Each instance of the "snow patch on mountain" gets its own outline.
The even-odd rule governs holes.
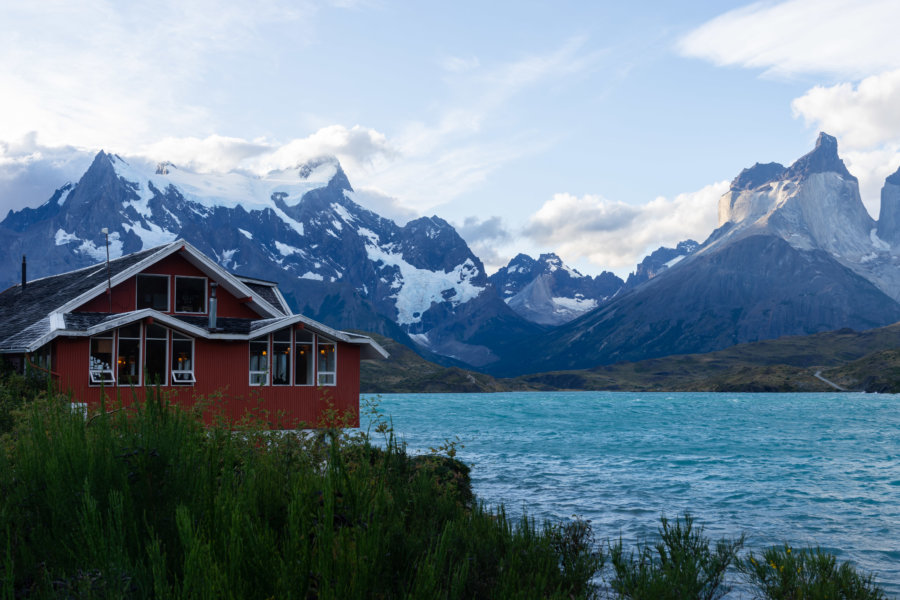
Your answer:
[[[345,223],[350,224],[357,220],[356,218],[348,212],[346,208],[337,203],[332,203],[330,207]],[[338,223],[338,227],[340,230],[340,226]]]
[[[58,205],[63,206],[73,190],[73,188],[69,182],[65,185],[69,187],[66,188],[64,185],[64,189],[58,200]]]
[[[278,241],[275,241],[274,243],[279,253],[283,256],[289,256],[295,254],[306,254],[303,250]]]
[[[60,246],[72,242],[76,242],[81,240],[79,238],[73,234],[69,234],[64,230],[60,228],[57,231],[55,235],[55,245]]]
[[[455,306],[477,297],[486,288],[471,284],[471,279],[479,275],[477,267],[470,258],[450,271],[431,271],[417,268],[410,264],[399,254],[389,252],[375,244],[369,243],[366,247],[368,258],[375,263],[381,263],[382,267],[396,267],[399,271],[391,285],[396,291],[391,297],[395,299],[395,304],[398,314],[397,322],[402,325],[407,325],[420,322],[422,315],[433,305],[448,300]],[[366,230],[368,239],[377,238],[373,231]],[[359,232],[363,233],[364,227]]]
[[[573,313],[579,315],[595,308],[599,305],[598,301],[594,299],[588,299],[580,295],[573,298],[561,297],[553,297],[552,302],[556,308],[555,312],[560,313]]]
[[[131,232],[138,236],[142,241],[144,248],[150,248],[171,242],[178,238],[177,234],[163,229],[153,222],[147,221],[147,228],[139,223],[135,224],[123,223],[122,227],[127,231]]]
[[[678,256],[677,256],[665,263],[666,268],[670,268],[676,264],[682,261],[685,257],[685,255],[680,255]]]

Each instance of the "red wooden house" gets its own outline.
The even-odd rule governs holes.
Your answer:
[[[0,353],[20,369],[32,367],[50,373],[61,391],[72,391],[74,401],[97,405],[102,394],[128,402],[143,398],[147,388],[158,386],[176,403],[190,405],[202,397],[211,402],[211,410],[237,420],[249,411],[267,416],[272,427],[287,428],[316,425],[328,405],[351,416],[351,424],[358,425],[360,359],[387,358],[387,353],[369,337],[336,330],[301,315],[293,314],[274,283],[229,273],[189,244],[180,240],[76,271],[26,282],[23,269],[23,282],[0,293]]]

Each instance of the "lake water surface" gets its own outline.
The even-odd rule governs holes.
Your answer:
[[[796,547],[818,545],[872,573],[891,596],[900,596],[900,396],[855,394],[784,394],[555,392],[541,393],[383,395],[377,398],[379,411],[392,419],[395,433],[408,444],[410,453],[421,453],[458,435],[464,445],[457,456],[472,467],[472,479],[477,497],[490,504],[503,503],[511,515],[526,512],[537,519],[565,520],[576,514],[591,521],[598,539],[623,539],[628,546],[655,533],[661,513],[673,518],[689,511],[713,539],[747,533],[747,548],[757,550],[786,542]]]

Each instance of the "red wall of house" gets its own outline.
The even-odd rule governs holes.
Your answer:
[[[188,408],[201,399],[211,402],[204,415],[209,422],[217,413],[235,422],[250,412],[262,417],[275,429],[290,429],[320,425],[323,412],[330,404],[338,411],[349,416],[348,426],[359,426],[359,374],[360,350],[358,346],[337,343],[337,386],[249,386],[249,347],[247,341],[228,341],[195,339],[195,384],[191,386],[168,386],[161,389],[168,393],[172,402]],[[115,402],[117,397],[127,404],[144,398],[145,388],[90,386],[88,372],[90,343],[88,338],[56,338],[54,371],[59,374],[60,391],[72,393],[72,402],[85,402],[94,407],[100,403],[101,392],[105,392],[109,402]]]
[[[165,258],[146,269],[141,273],[192,276],[202,277],[206,275],[182,257],[178,252]],[[217,316],[222,317],[247,318],[259,318],[259,316],[243,302],[227,291],[219,287],[217,291]],[[136,309],[136,278],[132,277],[112,288],[112,313],[119,313],[132,311]],[[77,308],[74,312],[106,312],[110,310],[109,296],[103,294]],[[170,279],[169,288],[170,299],[169,306],[174,308],[174,279]],[[207,288],[207,299],[211,295]]]

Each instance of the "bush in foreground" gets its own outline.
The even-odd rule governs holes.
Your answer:
[[[695,527],[692,516],[686,514],[684,519],[678,519],[672,524],[666,517],[662,517],[658,534],[660,540],[654,545],[644,545],[626,557],[621,540],[609,552],[614,574],[610,587],[623,598],[671,600],[694,598],[701,600],[715,600],[725,595],[730,589],[725,583],[725,573],[737,559],[737,553],[744,543],[743,537],[736,540],[719,540],[712,549],[709,539],[704,536],[702,527]]]
[[[837,563],[835,556],[818,548],[795,550],[788,544],[781,547],[771,547],[758,556],[751,552],[746,558],[739,562],[739,569],[766,598],[781,600],[829,598],[851,600],[880,600],[885,598],[883,591],[876,585],[871,575],[862,575],[848,563]]]
[[[501,511],[491,512],[473,502],[466,465],[442,456],[411,458],[391,437],[379,448],[365,438],[353,440],[330,428],[311,435],[282,434],[250,428],[203,427],[196,417],[168,405],[159,396],[144,404],[97,413],[86,420],[60,402],[33,402],[8,437],[0,465],[0,597],[149,598],[499,598],[520,597],[583,598],[592,595],[591,578],[601,565],[588,530],[536,525],[529,518],[513,522]]]

